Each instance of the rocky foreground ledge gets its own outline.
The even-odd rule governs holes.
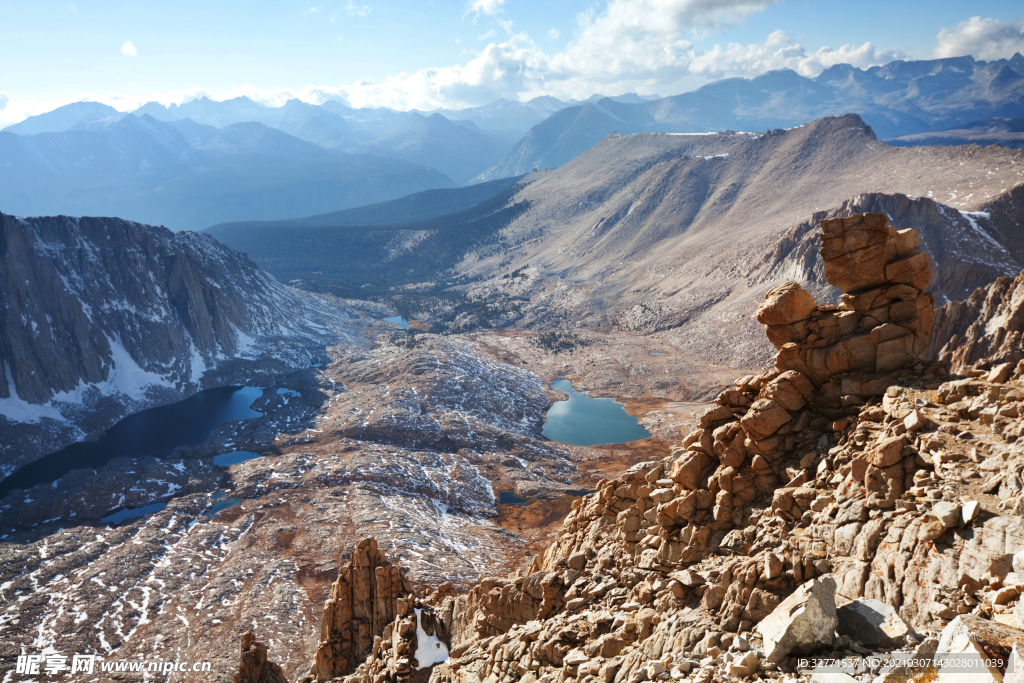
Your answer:
[[[491,683],[536,682],[627,683],[799,677],[832,682],[877,680],[881,683],[957,676],[959,660],[975,655],[972,681],[1012,681],[1024,672],[1024,521],[1022,414],[1024,410],[1024,361],[978,366],[950,379],[943,364],[921,360],[934,322],[929,263],[913,231],[896,232],[881,213],[822,221],[825,276],[844,293],[840,306],[820,306],[794,282],[771,290],[757,313],[778,351],[774,370],[736,380],[667,459],[637,465],[574,504],[559,538],[522,573],[484,580],[459,596],[448,583],[417,597],[401,569],[388,563],[372,539],[360,542],[331,592],[313,665],[302,681]],[[251,632],[242,638],[242,666],[234,681],[284,681]]]

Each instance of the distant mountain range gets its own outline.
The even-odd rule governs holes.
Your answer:
[[[788,69],[773,71],[752,79],[733,78],[712,83],[691,92],[652,101],[626,102],[605,99],[565,108],[534,127],[497,164],[479,176],[480,180],[523,174],[537,168],[558,168],[611,133],[662,132],[696,133],[729,130],[754,131],[794,127],[824,116],[857,112],[881,139],[941,130],[991,117],[1024,118],[1024,56],[1017,52],[1011,60],[979,61],[969,57],[916,61],[898,61],[864,70],[844,64],[833,66],[814,78],[804,77]]]
[[[1019,53],[1009,60],[981,61],[969,57],[895,62],[866,70],[839,64],[810,79],[789,70],[773,71],[751,79],[729,78],[681,95],[651,98],[632,94],[565,102],[549,96],[518,103],[502,99],[481,107],[430,112],[350,107],[334,100],[316,106],[293,98],[280,107],[268,107],[244,97],[219,102],[204,98],[169,107],[151,101],[128,116],[99,103],[77,102],[0,131],[0,209],[24,214],[108,214],[179,228],[201,228],[215,223],[254,220],[284,220],[379,202],[428,189],[506,178],[563,165],[611,134],[646,132],[703,133],[732,130],[755,131],[795,127],[824,116],[858,113],[879,138],[901,145],[972,143],[1016,146],[1022,135],[1006,128],[1024,117],[1024,57]]]
[[[141,116],[123,115],[79,124],[63,132],[20,135],[0,130],[0,208],[15,215],[48,214],[114,216],[181,229],[198,229],[224,221],[297,217],[382,201],[433,188],[453,187],[454,183],[441,172],[403,161],[365,154],[351,154],[310,143],[260,123],[233,123],[217,129],[188,119],[167,123],[145,114]]]

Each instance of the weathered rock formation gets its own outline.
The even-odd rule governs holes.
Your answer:
[[[1024,360],[1024,271],[1014,279],[1004,275],[987,286],[976,289],[966,300],[949,302],[936,311],[934,335],[928,349],[928,356],[948,362],[954,371],[962,372],[978,364],[997,364]]]
[[[1020,446],[1024,391],[1024,364],[1005,364],[948,382],[942,366],[920,360],[932,324],[928,258],[916,250],[916,235],[889,229],[883,215],[859,215],[823,224],[827,274],[845,292],[841,306],[820,306],[793,282],[774,289],[757,313],[780,352],[774,370],[738,379],[700,419],[700,425],[665,460],[639,464],[574,504],[561,534],[523,573],[486,579],[464,594],[454,596],[448,586],[414,600],[433,612],[451,650],[449,660],[432,667],[431,680],[448,683],[545,682],[629,683],[686,678],[695,683],[758,675],[776,678],[796,668],[791,653],[815,651],[833,657],[870,653],[851,633],[883,649],[899,648],[930,661],[937,642],[920,638],[968,613],[971,642],[1002,657],[991,675],[997,679],[1006,669],[1007,648],[1024,636],[1014,610],[1024,589],[1024,555],[1012,559],[1024,546],[1024,451]],[[404,616],[374,644],[371,657],[345,679],[350,683],[382,683],[407,677],[413,619]],[[861,620],[836,636],[836,606]]]
[[[268,660],[267,644],[257,641],[254,633],[247,631],[242,634],[240,645],[240,656],[239,669],[232,679],[232,683],[289,683],[280,666]]]
[[[895,231],[888,223],[884,214],[868,214],[822,220],[822,252],[825,278],[843,292],[841,305],[817,307],[812,297],[796,283],[788,283],[771,290],[757,312],[758,321],[765,325],[769,339],[779,351],[775,364],[780,370],[800,372],[818,391],[816,406],[834,411],[882,393],[892,380],[892,374],[914,365],[925,350],[932,331],[934,305],[933,296],[923,293],[931,278],[928,255],[918,250],[920,239],[914,230]],[[768,426],[782,418],[778,401],[753,409],[764,416]],[[806,383],[796,409],[801,408],[808,398]]]
[[[346,566],[341,569],[324,609],[320,642],[316,654],[312,680],[323,681],[351,674],[372,650],[388,628],[394,630],[391,625],[396,616],[407,616],[413,589],[402,576],[399,567],[389,563],[378,548],[375,540],[371,538],[358,542]]]

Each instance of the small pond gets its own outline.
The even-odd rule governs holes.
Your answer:
[[[224,467],[237,464],[262,456],[256,453],[245,451],[234,451],[218,455],[213,458],[213,464],[217,466]]]
[[[238,506],[242,504],[242,500],[231,498],[224,492],[218,491],[211,496],[211,506],[201,513],[208,517],[220,517],[219,513],[224,510]]]
[[[611,399],[595,399],[575,391],[569,380],[560,379],[552,382],[551,388],[568,394],[568,400],[555,402],[547,412],[542,434],[552,440],[574,445],[589,446],[625,443],[650,437],[650,432],[638,424],[637,419],[627,413],[623,404]]]
[[[124,509],[100,519],[102,523],[113,524],[119,524],[127,520],[155,513],[166,507],[167,502],[160,502],[132,509]]]
[[[99,468],[111,459],[119,457],[137,458],[166,457],[177,447],[202,443],[222,423],[258,417],[263,414],[249,408],[262,394],[262,388],[233,386],[207,390],[175,403],[143,411],[127,417],[117,423],[96,441],[76,443],[22,467],[0,483],[0,499],[12,490],[55,481],[71,470],[82,468]]]
[[[512,491],[507,490],[499,491],[499,498],[498,503],[502,504],[523,505],[531,502],[530,499],[521,498]]]
[[[397,324],[407,331],[409,328],[409,320],[404,318],[400,316],[396,316],[383,319],[383,322],[389,322]]]

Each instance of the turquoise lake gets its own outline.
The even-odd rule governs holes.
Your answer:
[[[568,400],[555,402],[548,411],[542,434],[552,440],[574,445],[589,446],[625,443],[651,437],[650,432],[638,424],[637,419],[626,412],[624,404],[611,399],[596,399],[575,391],[569,380],[560,379],[552,382],[551,388],[568,394]]]
[[[395,323],[401,326],[403,329],[408,330],[409,328],[408,324],[409,320],[399,316],[390,317],[382,319],[383,322],[388,322]]]

